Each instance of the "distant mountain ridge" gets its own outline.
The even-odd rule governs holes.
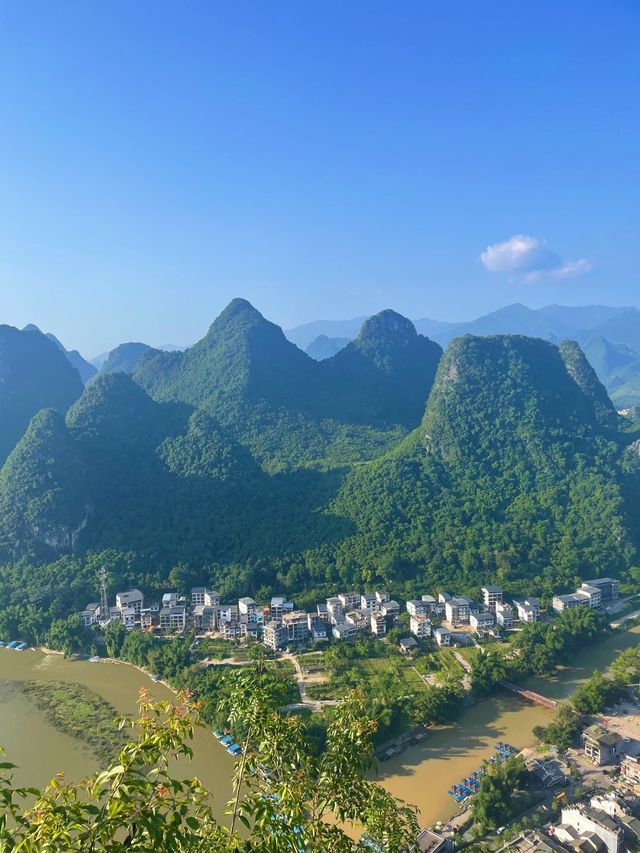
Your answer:
[[[52,408],[64,414],[72,403],[82,395],[83,384],[79,374],[59,346],[41,332],[32,330],[22,331],[7,325],[0,325],[0,463],[4,461],[26,430],[32,417],[42,409]]]
[[[67,350],[57,337],[51,333],[42,333],[40,329],[34,324],[28,324],[22,330],[43,334],[59,348],[65,355],[70,363],[77,369],[81,379],[85,386],[96,373],[96,368],[81,355],[78,350]]]
[[[551,305],[538,309],[531,309],[519,303],[515,303],[470,321],[462,322],[449,322],[423,318],[414,321],[416,330],[445,347],[455,338],[467,334],[479,335],[518,334],[541,338],[557,344],[566,339],[575,339],[584,349],[589,358],[594,355],[593,365],[618,408],[635,405],[640,402],[640,310],[633,307],[616,307],[597,305],[572,307],[572,306]],[[607,369],[607,362],[597,355],[598,346],[590,344],[592,340],[602,338],[609,347],[626,347],[632,356],[623,372],[619,368]],[[325,320],[288,330],[287,334],[293,342],[305,341],[310,331],[323,330],[319,333],[329,336],[331,328],[339,329],[341,321],[345,336],[349,333],[345,330],[354,328],[357,320],[335,321],[332,327]]]
[[[351,339],[344,337],[330,337],[320,334],[305,348],[305,353],[315,360],[320,361],[335,355],[349,343]]]
[[[317,363],[286,338],[281,328],[267,320],[246,300],[234,299],[212,324],[204,338],[182,353],[147,352],[141,359],[133,375],[154,399],[179,401],[204,408],[266,464],[296,465],[325,459],[333,461],[363,458],[390,445],[418,422],[441,354],[440,347],[417,333],[411,322],[392,311],[382,312],[364,323],[358,337],[336,355]]]

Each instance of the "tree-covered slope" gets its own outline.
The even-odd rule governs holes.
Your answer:
[[[65,356],[69,362],[78,372],[84,385],[97,373],[97,369],[81,355],[78,350],[67,350],[57,337],[51,333],[42,333],[40,329],[34,324],[27,324],[23,329],[23,331],[35,332],[39,334],[44,334]]]
[[[62,555],[110,549],[135,553],[143,564],[163,573],[181,560],[196,565],[294,553],[331,541],[342,528],[317,512],[335,491],[336,476],[303,471],[277,476],[266,475],[246,448],[236,442],[207,412],[179,402],[155,402],[125,373],[105,373],[97,376],[68,412],[66,422],[52,410],[39,413],[0,473],[0,559],[24,556],[50,560]]]
[[[119,345],[109,352],[108,356],[101,368],[101,372],[123,372],[132,374],[142,356],[149,352],[158,352],[147,344],[140,342],[128,342]]]
[[[515,336],[480,338],[468,336],[453,341],[442,359],[421,425],[395,450],[383,458],[355,467],[330,511],[354,522],[359,532],[339,545],[335,555],[339,566],[354,564],[377,566],[382,575],[426,575],[431,585],[458,583],[469,587],[492,578],[515,589],[552,589],[557,582],[571,584],[575,575],[617,573],[628,565],[634,553],[628,502],[630,476],[637,486],[637,475],[623,472],[624,451],[618,442],[608,440],[596,410],[600,391],[592,389],[588,396],[570,371],[558,348],[541,340]]]
[[[88,521],[90,509],[85,462],[79,450],[72,441],[62,416],[53,409],[44,409],[34,416],[25,434],[10,455],[0,473],[0,554],[5,560],[27,555],[39,559],[48,559],[60,552],[71,552],[77,543],[79,535]]]
[[[156,399],[182,401],[206,410],[237,437],[264,466],[271,469],[314,462],[348,463],[356,459],[373,457],[389,447],[418,423],[441,351],[439,347],[416,333],[411,323],[393,312],[384,312],[366,322],[359,337],[337,355],[318,364],[289,341],[280,328],[266,319],[245,300],[236,299],[221,313],[203,339],[183,353],[149,353],[142,357],[133,377]]]
[[[79,375],[56,345],[41,333],[22,331],[7,325],[0,325],[0,464],[3,462],[25,432],[32,417],[43,408],[54,408],[63,414],[82,393],[83,385]]]
[[[320,365],[331,397],[328,403],[342,418],[381,426],[397,424],[410,428],[418,423],[423,413],[426,399],[431,388],[442,352],[441,346],[417,333],[411,321],[391,310],[385,310],[365,321],[358,337],[333,357]]]

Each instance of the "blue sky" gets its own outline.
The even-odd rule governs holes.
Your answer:
[[[270,0],[214,2],[5,0],[0,6],[0,323],[36,323],[89,356],[127,339],[179,344],[193,342],[231,298],[244,295],[271,319],[287,327],[313,319],[344,318],[393,307],[412,318],[467,319],[517,300],[534,307],[550,303],[640,305],[640,3],[635,0],[508,0],[388,0]]]

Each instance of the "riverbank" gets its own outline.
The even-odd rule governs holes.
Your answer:
[[[439,821],[449,822],[460,808],[447,793],[449,787],[468,776],[492,755],[499,739],[520,748],[536,748],[538,743],[532,732],[535,726],[549,724],[551,712],[501,691],[479,701],[474,707],[462,709],[452,725],[430,727],[428,739],[380,765],[377,778],[394,796],[418,806],[422,825],[433,825]],[[579,684],[588,679],[596,668],[604,672],[621,651],[640,642],[640,625],[630,622],[580,650],[571,664],[557,668],[552,675],[531,677],[523,682],[524,687],[561,701],[567,698]]]

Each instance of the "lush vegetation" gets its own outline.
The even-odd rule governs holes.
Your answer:
[[[510,592],[550,596],[593,574],[623,575],[636,561],[640,511],[640,457],[626,446],[632,442],[578,347],[513,336],[455,339],[441,360],[431,389],[439,351],[401,316],[386,311],[364,324],[361,335],[331,359],[315,363],[242,300],[233,302],[199,343],[184,353],[146,353],[134,375],[152,396],[124,373],[106,373],[93,380],[62,422],[52,411],[38,415],[0,473],[0,579],[40,574],[38,564],[71,554],[82,568],[107,550],[119,575],[146,590],[162,588],[173,570],[180,569],[182,579],[218,587],[224,596],[247,595],[262,598],[280,592],[322,595],[343,587],[388,586],[401,598],[415,594],[418,583],[432,591],[447,588],[476,595],[480,582],[496,581]],[[47,610],[46,596],[28,599]],[[22,593],[15,589],[6,600],[10,606]]]
[[[4,461],[26,430],[31,418],[43,408],[54,408],[63,414],[82,393],[83,385],[79,375],[56,345],[39,331],[22,331],[7,325],[0,325],[0,430],[0,465]]]
[[[620,698],[623,692],[620,684],[614,679],[607,678],[596,669],[590,678],[576,688],[571,697],[572,704],[579,713],[588,714],[594,714],[600,712]]]
[[[133,739],[120,753],[118,761],[79,786],[54,781],[45,792],[14,788],[8,763],[3,763],[0,780],[0,846],[6,851],[69,850],[118,851],[125,849],[154,850],[158,853],[256,851],[276,853],[283,850],[354,851],[358,846],[340,827],[351,820],[357,822],[390,851],[408,847],[417,832],[416,814],[363,775],[372,760],[371,740],[376,724],[367,718],[358,694],[351,694],[335,713],[322,755],[314,755],[303,721],[277,713],[274,695],[259,670],[246,671],[224,703],[228,718],[244,730],[242,759],[237,762],[229,821],[222,826],[213,816],[207,794],[198,781],[172,779],[167,768],[173,755],[191,755],[188,743],[193,731],[194,710],[184,702],[176,706],[169,704],[154,705],[143,694],[139,719],[130,724]],[[23,804],[27,797],[36,801],[28,807]]]
[[[507,822],[509,818],[514,817],[514,808],[517,792],[525,786],[528,776],[528,772],[522,757],[518,756],[493,764],[488,764],[479,789],[472,801],[472,812],[474,824],[482,831],[494,829]]]
[[[115,725],[116,710],[98,695],[83,685],[64,682],[22,682],[21,689],[33,704],[46,715],[47,719],[54,727],[79,740],[103,763],[112,762],[128,740],[126,732]]]
[[[533,728],[533,735],[541,741],[554,746],[560,751],[564,751],[570,748],[582,727],[578,716],[568,704],[560,704],[555,712],[551,722],[546,726],[537,726]]]

